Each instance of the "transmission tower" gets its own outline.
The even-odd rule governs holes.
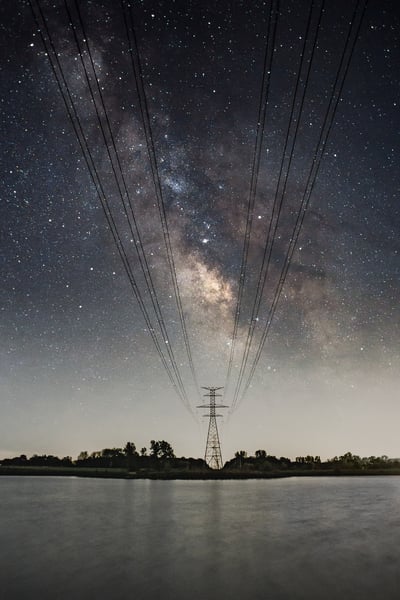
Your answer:
[[[209,423],[205,455],[205,461],[210,468],[215,469],[221,469],[223,465],[222,461],[222,457],[218,431],[216,418],[223,416],[220,414],[216,414],[216,408],[226,408],[226,405],[216,404],[216,396],[221,396],[221,394],[216,394],[217,390],[224,389],[221,387],[204,387],[201,389],[207,389],[209,393],[203,395],[211,399],[210,400],[209,404],[200,405],[196,408],[209,408],[209,413],[202,416],[209,417]]]

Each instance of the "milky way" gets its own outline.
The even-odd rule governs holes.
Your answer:
[[[360,454],[400,454],[397,426],[400,416],[398,397],[399,347],[399,177],[396,162],[399,149],[399,8],[396,2],[360,2],[235,2],[142,1],[131,4],[107,1],[79,2],[82,24],[74,1],[5,3],[1,7],[4,47],[1,83],[3,168],[0,228],[2,234],[1,453],[33,452],[76,453],[134,440],[139,447],[158,437],[171,440],[178,454],[202,455],[206,424],[195,407],[200,401],[198,385],[226,385],[225,403],[233,407],[223,426],[224,456],[242,447],[251,452],[260,446],[277,455],[316,454],[327,456],[350,450]],[[132,289],[72,123],[80,124],[129,264],[168,366],[167,345],[172,349],[187,398],[188,407],[169,379]],[[153,149],[187,337],[182,330],[153,177],[132,58],[139,56]],[[321,135],[323,154],[265,342],[260,346],[290,245]],[[259,166],[246,263],[243,253],[257,139],[259,144]],[[143,249],[166,331],[160,330],[139,260]],[[253,313],[264,247],[271,248],[268,269],[257,312]],[[239,394],[234,396],[251,323],[255,326]],[[344,78],[329,131],[323,123],[333,103],[336,76]],[[75,112],[70,119],[57,83],[57,60],[65,78],[60,87]],[[138,231],[127,218],[122,198],[131,204]],[[340,62],[349,34],[348,67],[345,74]],[[242,266],[246,264],[239,315],[237,305]],[[277,222],[273,200],[282,202]],[[263,72],[266,96],[260,108]]]

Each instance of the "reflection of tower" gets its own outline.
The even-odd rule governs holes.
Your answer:
[[[217,408],[225,408],[226,406],[221,404],[217,405],[215,400],[216,396],[221,396],[221,394],[216,394],[216,391],[222,389],[222,387],[202,387],[210,392],[204,396],[211,398],[209,404],[201,405],[196,408],[209,408],[209,414],[203,415],[209,417],[209,424],[205,455],[205,461],[211,469],[221,469],[223,465],[219,438],[216,418],[223,416],[215,413]]]

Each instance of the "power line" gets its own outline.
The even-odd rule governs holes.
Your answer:
[[[180,385],[176,383],[170,367],[164,355],[136,281],[123,243],[121,239],[106,195],[79,117],[60,61],[45,17],[38,0],[29,0],[29,4],[47,56],[66,109],[85,161],[88,168],[89,174],[98,196],[120,258],[126,271],[130,285],[137,300],[148,329],[164,367],[173,386],[178,395],[185,405],[193,415],[186,396]],[[43,34],[42,26],[48,38]],[[37,14],[35,11],[34,2],[36,6]]]
[[[156,318],[166,346],[163,350],[153,327],[149,313],[133,274],[132,267],[106,194],[77,111],[45,18],[37,0],[37,11],[41,17],[42,27],[33,7],[34,0],[29,0],[30,5],[69,117],[100,201],[116,247],[154,343],[173,386],[184,403],[189,404],[177,364],[168,339],[168,335],[144,250],[107,110],[77,1],[74,0],[97,90],[95,94],[73,20],[66,0],[64,1],[95,110],[119,194],[132,237],[138,240],[134,247],[142,269]],[[363,0],[364,5],[360,18],[356,19],[362,0],[357,0],[323,124],[315,151],[293,231],[259,345],[242,393],[243,400],[253,378],[284,286],[327,144],[368,1]],[[257,283],[254,303],[232,409],[237,403],[247,365],[255,327],[270,266],[272,253],[276,240],[276,233],[284,200],[310,73],[324,4],[323,0],[300,103],[288,162],[283,176],[289,142],[308,33],[305,38],[275,195],[262,264]],[[155,148],[131,6],[127,9],[121,0],[124,20],[143,124],[152,175],[166,248],[168,262],[190,367],[197,388],[197,382],[179,289]],[[248,265],[248,256],[261,156],[261,148],[265,129],[266,111],[278,15],[279,0],[271,3],[268,25],[268,39],[266,48],[255,145],[252,164],[250,188],[247,210],[246,228],[242,254],[235,320],[228,370],[227,384],[231,374]],[[99,98],[111,143],[111,150],[98,104]],[[314,0],[312,0],[308,25],[310,26]],[[164,353],[166,349],[170,362],[170,367]],[[42,31],[41,27],[47,32],[47,41]],[[280,203],[276,202],[280,191]],[[275,7],[275,22],[272,17]],[[130,29],[126,12],[130,20]]]
[[[134,23],[133,13],[131,4],[128,4],[128,10],[126,10],[124,0],[121,0],[121,5],[126,32],[131,63],[138,95],[141,115],[148,153],[152,176],[163,233],[167,255],[167,259],[172,279],[174,293],[190,368],[197,391],[199,387],[192,356],[189,337],[187,331],[186,323],[177,277],[175,263],[172,248],[168,223],[156,155],[147,100],[143,80],[143,73],[140,58]]]
[[[260,165],[262,145],[264,134],[270,80],[275,44],[276,33],[279,10],[279,0],[275,2],[271,2],[268,20],[267,31],[267,42],[265,48],[262,79],[259,103],[255,145],[252,164],[250,186],[247,207],[247,212],[245,233],[241,260],[238,291],[235,311],[235,315],[225,387],[227,391],[231,375],[235,350],[245,283],[252,225]]]
[[[144,275],[147,288],[149,292],[151,302],[160,328],[163,336],[166,349],[179,385],[185,397],[187,396],[184,386],[173,351],[161,310],[148,265],[136,219],[133,210],[132,203],[123,172],[122,167],[108,115],[107,110],[96,70],[82,17],[76,0],[74,1],[80,25],[87,50],[97,89],[106,121],[108,131],[123,186],[122,191],[116,171],[99,111],[97,106],[90,79],[85,63],[81,47],[71,13],[68,6],[67,0],[64,0],[64,4],[70,23],[79,55],[98,120],[98,121],[116,182],[126,218],[133,238],[137,237],[138,243],[134,244],[135,250]],[[125,192],[128,202],[134,227],[133,231],[126,204],[124,200],[123,191]]]
[[[75,5],[80,25],[90,61],[91,66],[96,83],[98,94],[100,98],[115,155],[124,189],[128,202],[138,242],[135,247],[143,273],[154,311],[166,345],[168,355],[177,379],[182,390],[185,396],[187,396],[175,357],[170,339],[168,333],[146,258],[137,223],[134,215],[131,198],[129,193],[124,175],[110,121],[108,117],[107,110],[97,73],[85,28],[77,1],[75,0]],[[82,50],[75,32],[74,33],[75,39],[91,93],[93,102],[96,106],[95,101],[87,71],[85,67]],[[129,215],[122,194],[120,194],[121,199],[124,208],[124,212],[130,226]],[[96,107],[100,127],[102,128],[101,120]],[[111,163],[112,161],[108,146],[107,150]],[[103,134],[104,141],[107,143],[105,135]],[[118,186],[118,180],[115,173],[116,182]],[[71,14],[69,14],[72,24]]]
[[[286,279],[304,220],[305,216],[315,184],[330,133],[332,128],[346,78],[367,7],[368,0],[357,0],[351,20],[349,29],[344,48],[333,86],[331,96],[325,116],[309,173],[297,218],[278,283],[259,344],[255,358],[245,384],[241,398],[243,399],[250,385],[261,356]],[[360,6],[361,11],[358,21],[356,19]]]
[[[264,289],[266,284],[272,255],[272,251],[281,214],[296,143],[312,66],[324,7],[324,0],[321,3],[317,22],[311,45],[311,50],[308,60],[308,65],[296,117],[295,112],[298,97],[309,38],[315,2],[312,0],[310,6],[300,58],[299,68],[294,91],[282,155],[271,215],[257,284],[255,297],[243,355],[231,409],[235,408],[247,364],[257,322]],[[284,168],[291,131],[294,122],[295,126],[290,147],[289,156],[284,176]],[[283,185],[281,190],[282,177]]]

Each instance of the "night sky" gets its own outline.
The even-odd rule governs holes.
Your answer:
[[[0,456],[40,453],[71,455],[134,441],[139,448],[158,438],[170,441],[178,455],[203,456],[207,428],[199,386],[226,386],[223,402],[231,407],[219,421],[223,456],[227,460],[240,448],[252,453],[260,447],[277,456],[356,454],[400,456],[399,348],[400,298],[399,118],[400,8],[396,0],[361,2],[354,0],[208,1],[192,0],[138,1],[84,0],[48,1],[3,0],[0,7],[2,36],[1,91],[1,329]]]

